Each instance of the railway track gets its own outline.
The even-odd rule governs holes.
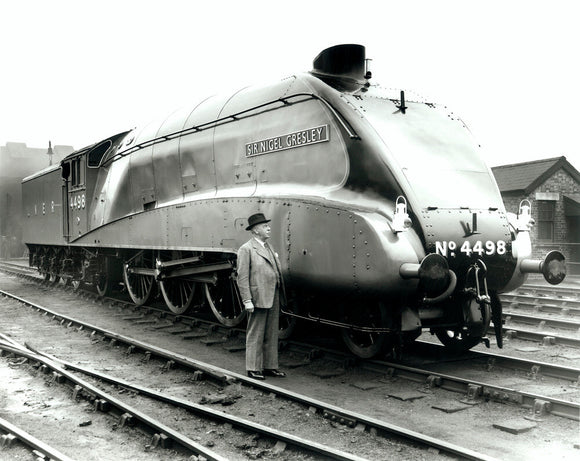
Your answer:
[[[20,427],[15,425],[4,419],[0,418],[0,449],[12,449],[18,441],[25,446],[28,453],[37,459],[50,459],[54,461],[73,461],[73,459],[65,455],[58,450],[38,439]]]
[[[512,311],[521,311],[539,313],[555,314],[572,318],[580,319],[580,300],[575,298],[565,297],[566,298],[551,296],[553,297],[540,297],[533,295],[513,293],[508,294],[504,294],[500,296],[505,308],[509,308]]]
[[[577,333],[580,332],[580,321],[570,320],[565,320],[548,317],[524,315],[511,312],[506,312],[504,317],[506,324],[512,322],[521,323],[542,329],[545,328],[549,328],[569,331],[573,333]]]
[[[559,298],[580,299],[580,295],[578,287],[554,286],[543,284],[541,285],[531,281],[518,289],[517,292],[522,295],[529,295],[539,297]]]
[[[565,381],[565,385],[573,389],[580,384],[580,368],[562,366],[485,352],[471,351],[441,360],[441,356],[445,353],[443,346],[419,340],[413,349],[424,357],[428,355],[432,357],[438,356],[437,360],[428,365],[422,360],[420,366],[412,366],[406,363],[397,363],[380,360],[367,360],[363,363],[357,364],[359,368],[393,378],[400,378],[419,383],[429,389],[439,388],[461,394],[461,398],[473,401],[491,400],[512,405],[519,405],[523,408],[529,409],[535,417],[551,414],[580,422],[580,403],[552,397],[543,394],[527,392],[503,386],[436,371],[438,364],[452,362],[457,369],[462,363],[472,367],[477,361],[477,367],[488,372],[501,367],[507,370],[522,370],[531,381],[548,377]],[[332,350],[319,350],[318,353],[322,353],[328,360],[334,360],[338,363],[343,363],[348,359],[345,355]],[[307,355],[310,346],[294,344],[295,347],[301,347]]]
[[[445,387],[456,392],[473,395],[474,390],[481,397],[520,403],[526,408],[538,408],[538,402],[549,402],[549,407],[542,406],[541,412],[545,413],[547,407],[555,414],[575,420],[579,418],[577,406],[541,395],[524,393],[520,395],[515,391],[483,383],[471,383],[467,380],[452,380],[446,375],[434,376],[423,370],[404,367],[399,375],[418,381],[434,380],[438,382],[445,380]],[[234,333],[242,335],[244,331],[224,329],[219,325],[209,321],[169,313],[164,310],[151,307],[143,307],[136,315],[120,314],[124,319],[138,323],[147,324],[156,323],[155,329],[164,329],[173,334],[179,335],[185,339],[192,338],[203,338],[208,343],[216,343],[223,342],[227,335]],[[561,378],[574,383],[580,382],[580,369],[517,358],[498,354],[470,351],[467,355],[466,362],[475,359],[486,362],[486,367],[501,366],[516,370],[523,370],[531,376],[542,375]],[[575,338],[556,336],[537,331],[529,331],[511,327],[507,329],[507,337],[533,340],[541,343],[554,344],[556,340],[560,344],[576,346],[579,342]],[[337,362],[348,364],[350,356],[327,349],[323,352],[327,358],[333,357]],[[389,374],[401,365],[391,363],[384,365],[383,370],[377,370],[376,363],[374,370]],[[536,321],[539,326],[545,326],[544,319],[524,316],[524,322],[529,323]],[[554,321],[553,325],[557,328],[563,324],[569,331],[574,322]],[[316,347],[314,352],[305,350],[304,346],[296,348],[307,355],[316,354]],[[111,341],[119,341],[113,335],[103,332]],[[513,315],[508,313],[506,317],[508,324]],[[433,344],[434,349],[441,351],[441,347]],[[119,303],[119,300],[109,299],[113,303]],[[289,342],[290,347],[295,346],[295,342]],[[209,339],[212,334],[218,338]],[[164,319],[164,323],[159,323],[160,318]],[[141,347],[138,343],[134,347]],[[454,361],[458,360],[455,356]]]
[[[151,434],[154,446],[158,444],[164,447],[174,447],[178,445],[185,451],[209,460],[226,460],[223,456],[180,433],[108,393],[104,392],[97,387],[73,374],[69,370],[80,372],[116,386],[135,391],[141,395],[179,407],[207,418],[217,420],[222,424],[229,424],[234,427],[259,434],[275,440],[278,444],[291,445],[330,459],[343,460],[363,460],[364,458],[351,454],[262,425],[246,420],[182,399],[142,386],[60,360],[45,353],[28,350],[21,345],[4,340],[0,342],[0,349],[36,362],[47,368],[46,373],[51,373],[55,381],[70,386],[74,398],[83,395],[91,399],[92,403],[102,411],[114,411],[122,425],[138,426]]]
[[[174,314],[165,310],[143,305],[133,319],[130,315],[118,314],[123,316],[128,320],[132,320],[137,323],[156,323],[155,329],[165,329],[173,334],[179,334],[185,339],[203,337],[218,333],[218,339],[208,339],[207,343],[222,342],[224,337],[234,334],[243,335],[243,330],[224,329],[221,325],[194,317]],[[506,312],[504,317],[507,325],[506,332],[507,337],[511,339],[519,339],[537,342],[541,344],[562,344],[575,347],[580,346],[579,338],[559,335],[553,332],[544,332],[544,328],[562,329],[576,333],[580,325],[578,322],[532,316],[524,316],[510,312]],[[572,381],[578,380],[575,369],[568,370],[567,367],[561,367],[560,371],[554,370],[555,366],[546,363],[530,364],[525,359],[519,360],[513,357],[507,357],[503,355],[486,353],[486,360],[504,364],[511,362],[509,366],[515,369],[527,369],[532,373],[537,373],[538,367],[544,370],[550,369],[553,376],[570,376]],[[536,326],[536,332],[520,328],[512,322]],[[104,301],[127,306],[133,306],[125,303],[121,300],[111,298]],[[165,323],[157,323],[159,318],[164,318]],[[97,295],[87,294],[87,296],[98,299]],[[343,356],[343,361],[348,362],[348,356]],[[325,354],[333,354],[328,349]]]
[[[117,346],[122,343],[124,348],[132,354],[140,352],[147,356],[147,362],[153,357],[165,361],[168,368],[179,367],[188,370],[197,376],[205,376],[219,383],[239,382],[247,386],[274,394],[278,397],[301,404],[311,412],[342,423],[359,431],[402,438],[412,443],[433,448],[442,453],[467,459],[492,459],[494,458],[434,438],[335,406],[270,384],[249,379],[245,376],[185,357],[86,323],[70,317],[61,315],[39,305],[14,296],[12,297],[47,316],[65,327],[88,331],[94,339],[97,335]],[[299,440],[288,434],[281,434],[278,430],[278,434],[267,434],[271,437],[277,436],[285,443],[291,442],[303,447],[307,447],[334,459],[361,459],[356,456],[341,453],[337,454],[328,448],[324,451],[314,442]],[[154,395],[166,401],[170,399],[166,395],[162,397],[156,392],[126,381],[120,382],[114,378],[67,363],[66,367],[89,374],[102,380],[115,381],[120,385],[148,395]],[[219,414],[220,418],[233,426],[242,425],[246,430],[251,429],[265,433],[265,427],[254,425],[250,422],[230,419],[224,414]],[[174,404],[201,411],[200,407],[173,399]],[[0,348],[6,348],[6,344],[0,343]],[[132,414],[132,409],[123,412]],[[212,416],[217,417],[216,413],[212,411]],[[11,296],[4,291],[4,296]],[[11,348],[10,352],[17,352]]]
[[[525,373],[532,379],[537,379],[543,376],[566,381],[570,383],[574,386],[580,386],[580,367],[567,366],[550,363],[538,360],[534,360],[477,350],[470,350],[453,357],[454,362],[461,361],[482,364],[488,369],[499,366],[509,369],[519,370]],[[424,363],[426,359],[431,358],[436,361],[440,360],[442,356],[446,353],[444,346],[425,341],[419,340],[413,345],[414,352],[421,357]]]
[[[200,455],[210,460],[225,460],[225,458],[154,419],[126,404],[112,395],[104,392],[97,387],[86,381],[79,378],[54,361],[38,353],[28,350],[24,346],[17,343],[4,336],[0,343],[1,350],[34,362],[37,367],[41,368],[44,374],[51,374],[53,381],[70,387],[74,399],[87,398],[100,411],[112,412],[118,416],[122,425],[135,425],[138,421],[140,429],[145,429],[151,432],[154,441],[168,447],[177,444],[182,448],[196,455]]]
[[[482,404],[488,401],[498,401],[510,404],[509,409],[515,403],[534,419],[547,418],[550,414],[563,416],[567,419],[577,420],[577,406],[562,410],[567,404],[560,404],[559,399],[543,398],[542,394],[519,395],[510,388],[504,390],[473,379],[465,379],[463,383],[459,381],[448,381],[448,374],[426,370],[423,365],[417,372],[399,364],[360,363],[347,355],[337,353],[336,357],[332,358],[332,351],[323,350],[315,345],[300,346],[287,341],[285,351],[291,351],[304,357],[311,356],[305,362],[317,363],[317,357],[324,357],[324,361],[333,361],[348,374],[348,367],[356,363],[355,374],[371,373],[372,377],[369,381],[375,382],[377,376],[383,376],[384,380],[403,381],[415,383],[428,392],[453,392],[463,400],[471,399]],[[208,345],[226,342],[229,347],[238,340],[233,330],[224,330],[210,322],[206,324],[202,319],[191,320],[181,316],[173,316],[148,308],[137,310],[118,307],[127,305],[121,301],[101,300],[97,303],[115,304],[109,308],[113,315],[129,323],[148,327],[175,337],[192,338],[200,335],[201,330],[206,336],[202,338]],[[502,367],[520,369],[527,375],[537,377],[531,378],[531,382],[540,381],[547,377],[564,380],[572,384],[577,380],[573,379],[575,369],[565,370],[566,367],[550,368],[546,364],[521,361],[516,367],[514,362],[508,363],[504,358],[478,353],[476,357],[462,359],[454,358],[459,363],[482,362],[481,368],[492,370]],[[309,412],[320,415],[325,414],[336,422],[342,420],[347,424],[361,427],[357,419],[349,419],[349,415],[318,409],[304,401],[303,407],[308,408]],[[78,328],[62,317],[55,317],[55,321],[73,329]],[[382,433],[380,429],[364,425],[364,432],[373,432]],[[111,338],[104,342],[121,345],[120,339]],[[146,356],[151,355],[136,346],[132,350]],[[96,302],[94,296],[87,294],[83,298]],[[130,350],[131,346],[123,343],[122,349]],[[170,364],[173,359],[166,357],[162,360]],[[94,338],[100,338],[101,334],[95,333]],[[225,332],[230,331],[229,338]],[[263,392],[271,392],[265,388]],[[390,406],[396,402],[391,400]]]

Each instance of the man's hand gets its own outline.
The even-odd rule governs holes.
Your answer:
[[[245,310],[249,313],[253,313],[254,309],[254,306],[252,301],[250,300],[246,301],[244,301],[244,306]]]

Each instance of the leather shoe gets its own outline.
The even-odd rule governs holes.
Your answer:
[[[265,369],[264,372],[265,375],[277,377],[286,377],[286,373],[282,371],[275,369]]]
[[[248,377],[259,380],[264,380],[265,378],[261,371],[247,371],[247,373]]]

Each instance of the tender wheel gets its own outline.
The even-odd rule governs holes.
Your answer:
[[[116,285],[120,277],[120,271],[119,264],[116,259],[112,259],[106,256],[101,256],[98,266],[98,271],[93,281],[97,291],[98,295],[102,297],[109,296]]]
[[[206,298],[211,309],[219,322],[226,326],[231,327],[237,326],[243,320],[245,313],[237,285],[231,273],[226,275],[219,275],[216,284],[205,283],[205,288]]]
[[[108,275],[106,274],[100,274],[96,277],[95,284],[96,289],[99,296],[104,297],[110,295],[111,285]]]
[[[359,327],[382,328],[387,324],[387,311],[386,306],[381,302],[349,308],[342,306],[341,311],[341,321],[348,324]],[[361,331],[353,329],[342,328],[342,338],[345,344],[352,353],[362,358],[370,358],[376,355],[382,350],[387,334]]]
[[[488,304],[484,304],[483,311],[483,319],[482,324],[471,329],[455,328],[457,329],[436,329],[434,332],[441,343],[451,350],[456,351],[466,351],[479,344],[485,335],[490,324],[491,313],[490,312],[490,307]],[[475,303],[475,299],[471,302]]]
[[[155,282],[154,276],[146,274],[133,272],[141,269],[153,270],[155,261],[153,255],[148,252],[142,252],[127,261],[123,266],[123,276],[126,287],[133,302],[138,306],[145,304],[150,300],[154,292]]]
[[[61,276],[59,282],[61,287],[67,287],[71,285],[72,283],[72,278],[69,276]]]
[[[195,282],[183,279],[167,279],[169,280],[160,281],[159,284],[163,297],[167,306],[173,313],[182,314],[189,310],[195,297],[195,295],[198,291],[198,284]]]
[[[71,281],[71,285],[73,289],[74,292],[76,292],[84,288],[85,283],[84,282],[84,281],[76,279],[72,279]]]

